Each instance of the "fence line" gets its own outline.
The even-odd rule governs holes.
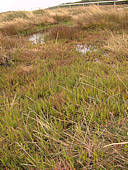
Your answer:
[[[99,1],[95,2],[97,1],[93,2],[88,2],[78,3],[74,3],[62,4],[57,7],[73,6],[82,5],[96,4],[99,5],[97,4],[102,4],[111,3],[115,4],[119,2],[127,2],[128,4],[128,1],[124,0],[115,0],[111,1]]]

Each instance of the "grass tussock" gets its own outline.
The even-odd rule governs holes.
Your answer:
[[[114,53],[116,55],[128,57],[128,35],[126,33],[122,33],[124,34],[118,35],[111,34],[111,38],[106,42],[105,49],[110,51]]]
[[[65,9],[63,12],[58,10],[59,11],[49,11],[49,15],[53,17],[57,22],[63,22],[61,21],[65,22],[70,20],[71,18],[71,13],[70,15],[69,11],[65,11]]]
[[[0,39],[0,45],[1,49],[10,50],[12,50],[14,48],[19,48],[17,47],[21,48],[21,44],[23,44],[25,42],[23,38],[17,37],[15,37],[3,36],[1,33],[0,37],[1,41]]]
[[[23,19],[15,19],[14,21],[6,22],[1,23],[0,26],[0,32],[5,35],[15,35],[19,33],[20,31],[28,29],[30,27],[28,21]],[[31,25],[32,27],[32,24]]]
[[[127,20],[120,21],[127,16],[127,11],[122,10],[119,17],[116,9],[105,7],[79,7],[70,9],[40,10],[30,12],[26,12],[27,18],[22,17],[19,19],[21,12],[7,20],[7,13],[2,14],[0,26],[0,127],[0,169],[56,169],[60,170],[65,169],[128,169],[128,80],[128,64],[127,57],[128,51]],[[28,36],[20,36],[22,31],[25,29],[30,33],[44,29],[45,28],[50,29],[47,31],[44,44],[28,42]],[[79,15],[83,17],[79,19],[78,27],[71,24],[73,23],[77,24]],[[87,51],[83,53],[78,50],[78,46]],[[99,30],[96,24],[101,25]],[[117,24],[120,28],[117,32]],[[83,29],[85,27],[89,29]]]
[[[6,21],[4,22],[8,22],[16,19],[17,18],[28,19],[27,12],[23,11],[17,11],[15,12],[9,12],[6,16],[4,13],[2,18],[0,18],[0,19]]]

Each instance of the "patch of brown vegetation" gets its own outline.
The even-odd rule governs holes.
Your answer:
[[[92,32],[84,31],[83,35],[81,36],[83,36],[81,41],[85,44],[85,41],[87,45],[95,45],[101,47],[102,47],[105,41],[108,40],[109,36],[110,38],[110,32],[106,30],[102,30],[100,31],[96,31]]]
[[[14,20],[6,22],[5,21],[1,22],[0,27],[0,32],[5,35],[15,35],[21,32],[21,31],[25,31],[30,29],[34,31],[34,26],[39,25],[43,25],[52,24],[56,22],[54,18],[50,16],[42,16],[36,15],[38,16],[30,15],[28,19],[19,18],[15,18]]]
[[[62,26],[58,26],[56,27],[51,29],[48,36],[49,39],[55,39],[56,41],[60,39],[73,40],[80,38],[79,37],[79,30],[80,32],[79,28],[75,27],[70,27]]]
[[[120,29],[127,28],[128,26],[127,18],[128,16],[128,12],[124,10],[120,10],[120,13],[116,8],[112,8],[108,9],[107,10],[98,6],[92,6],[87,8],[86,8],[84,12],[73,16],[74,23],[78,26],[82,27],[83,28],[92,28],[92,29],[96,28],[100,28],[105,29],[103,28],[112,29],[117,29],[122,28]]]
[[[111,37],[109,38],[104,46],[105,49],[115,54],[116,55],[124,57],[122,56],[124,56],[128,58],[128,35],[125,33],[119,34],[119,35],[111,33]]]
[[[2,22],[0,25],[0,32],[5,35],[12,35],[19,34],[17,33],[23,30],[25,30],[33,26],[32,25],[32,24],[25,19],[19,19],[19,18],[12,21],[8,22]]]
[[[13,37],[0,35],[0,47],[3,49],[9,50],[9,49],[13,50],[11,49],[20,47],[21,49],[21,45],[22,47],[25,43],[25,40],[23,38],[16,36],[18,37]]]
[[[29,73],[33,70],[33,66],[31,65],[29,66],[22,66],[20,67],[21,71],[28,73]]]

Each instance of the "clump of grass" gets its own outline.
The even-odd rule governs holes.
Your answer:
[[[33,17],[32,19],[32,23],[34,23],[36,25],[45,25],[52,24],[56,23],[56,21],[53,17],[44,15],[43,17],[37,16],[38,17]]]
[[[16,18],[28,19],[27,12],[23,11],[18,11],[14,12],[9,12],[6,16],[5,14],[4,21],[7,22],[17,19]]]
[[[112,52],[117,56],[121,56],[124,57],[122,56],[128,57],[128,35],[125,33],[123,33],[119,35],[115,35],[112,33],[111,32],[111,37],[107,40],[108,41],[104,43],[106,44],[104,47],[105,49]]]
[[[43,15],[47,12],[46,11],[41,9],[37,10],[35,10],[34,9],[33,14],[40,15],[40,14]]]
[[[1,23],[0,28],[0,32],[4,34],[5,35],[14,35],[19,33],[17,32],[21,32],[20,31],[28,29],[30,26],[31,25],[32,27],[32,24],[27,21],[29,20],[20,19],[16,19],[13,21],[9,22],[5,22]]]
[[[71,17],[70,15],[60,14],[56,14],[52,17],[58,22],[63,22],[68,21],[72,18]]]
[[[11,49],[16,48],[20,47],[21,49],[21,47],[25,42],[23,38],[19,37],[12,37],[0,35],[0,40],[1,38],[0,42],[0,46],[2,49],[9,50],[13,50]]]

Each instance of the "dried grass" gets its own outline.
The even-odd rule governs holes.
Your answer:
[[[62,26],[58,26],[52,29],[51,30],[48,35],[48,39],[57,39],[55,40],[61,39],[72,40],[80,38],[79,37],[79,29],[76,27],[70,27]]]
[[[99,27],[105,29],[107,28],[112,30],[113,29],[120,29],[118,28],[126,29],[128,26],[128,19],[127,21],[128,16],[128,12],[125,10],[120,10],[112,8],[107,8],[96,6],[91,6],[87,7],[77,7],[70,9],[69,8],[50,10],[43,10],[27,12],[25,11],[18,12],[4,13],[0,15],[0,22],[1,20],[0,27],[0,31],[10,35],[15,34],[20,31],[23,30],[32,29],[34,25],[44,25],[58,23],[73,20],[74,24],[80,27],[90,28],[95,28]]]
[[[5,34],[8,35],[12,35],[16,34],[20,31],[26,29],[30,27],[30,22],[29,24],[28,20],[22,19],[18,19],[20,18],[13,20],[15,21],[8,22],[4,22],[0,24],[0,31]]]
[[[21,47],[21,43],[22,45],[22,47],[25,42],[26,41],[22,38],[18,37],[12,37],[0,35],[0,47],[3,49],[7,49],[5,50],[11,49],[12,51],[13,48],[17,48]]]
[[[120,12],[116,9],[111,8],[106,10],[106,9],[96,6],[92,6],[87,8],[86,8],[84,12],[82,12],[78,15],[74,15],[73,17],[74,23],[78,26],[83,27],[87,27],[85,28],[91,27],[93,28],[98,26],[99,27],[104,28],[108,28],[110,29],[115,28],[113,29],[126,28],[128,25],[127,19],[128,15],[128,12],[121,10]]]
[[[104,47],[105,49],[112,52],[117,55],[122,56],[127,56],[128,58],[128,35],[125,33],[124,33],[120,35],[114,35],[112,32],[111,34],[111,38],[109,38]]]

